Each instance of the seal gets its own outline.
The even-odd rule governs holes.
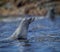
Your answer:
[[[50,17],[53,22],[55,19],[55,13],[54,9],[55,8],[51,9],[50,13]]]
[[[17,29],[15,31],[10,37],[0,40],[0,43],[7,43],[11,42],[15,40],[27,39],[27,36],[29,24],[33,22],[35,18],[34,17],[31,17],[27,18],[23,18]]]
[[[55,20],[55,13],[54,8],[50,8],[52,9],[49,9],[47,15],[45,16],[51,19],[51,21],[53,21]]]

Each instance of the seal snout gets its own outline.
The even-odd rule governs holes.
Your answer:
[[[27,19],[29,23],[29,24],[34,21],[35,18],[33,17],[29,18],[27,18]]]

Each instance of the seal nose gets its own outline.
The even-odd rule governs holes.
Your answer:
[[[32,23],[35,19],[35,17],[32,17]]]
[[[29,17],[31,18],[27,18],[27,19],[30,23],[34,21],[35,18],[33,17]]]
[[[30,19],[32,23],[34,21],[35,17],[32,17]]]

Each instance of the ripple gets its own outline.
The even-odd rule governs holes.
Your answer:
[[[1,44],[0,42],[0,52],[60,52],[60,25],[59,21],[60,23],[60,18],[56,19],[57,20],[53,22],[49,20],[51,19],[47,18],[44,18],[42,19],[37,19],[32,23],[31,23],[29,27],[28,32],[27,39],[28,37],[29,42],[25,43],[27,42],[17,42],[19,41],[14,42],[14,41],[11,43],[3,43]],[[0,31],[0,40],[7,37],[11,36],[11,35],[15,30],[18,26],[20,22],[21,21],[15,21],[13,22],[0,22],[0,28],[1,26]]]

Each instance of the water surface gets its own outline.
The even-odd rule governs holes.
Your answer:
[[[27,43],[16,41],[14,41],[10,43],[3,43],[1,44],[0,42],[0,52],[60,52],[60,22],[59,24],[60,20],[60,17],[58,17],[54,20],[56,21],[51,21],[49,18],[37,19],[33,22],[31,23],[29,27],[28,32],[27,38],[29,39],[29,42]],[[21,21],[13,21],[9,22],[0,22],[0,40],[8,37],[12,35],[11,34],[15,31],[18,26],[20,22]]]

